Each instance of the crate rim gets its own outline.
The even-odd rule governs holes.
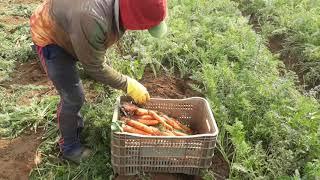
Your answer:
[[[205,102],[205,103],[209,110],[210,119],[212,120],[214,130],[216,130],[212,133],[209,133],[192,135],[184,136],[154,136],[142,135],[125,132],[116,132],[112,130],[112,134],[122,135],[126,135],[134,137],[142,137],[148,139],[157,139],[155,138],[164,139],[191,139],[205,137],[214,137],[218,136],[219,132],[219,130],[209,103],[205,98],[201,97],[188,97],[190,98],[176,99],[154,98],[150,98],[150,100],[158,100],[175,101],[180,100],[178,101],[183,101],[195,99],[199,99]],[[119,113],[119,109],[121,101],[121,97],[127,97],[125,96],[119,96],[118,98],[117,96],[116,104],[114,110],[112,121],[113,122],[114,122],[118,121]]]

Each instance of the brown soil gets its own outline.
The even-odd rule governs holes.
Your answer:
[[[32,98],[37,97],[41,97],[45,95],[57,95],[57,92],[45,73],[42,69],[40,65],[37,61],[38,60],[34,60],[26,63],[18,64],[17,64],[15,69],[13,73],[11,74],[10,75],[10,79],[0,84],[7,88],[9,94],[10,92],[10,86],[15,85],[28,85],[43,86],[46,88],[39,90],[32,90],[25,93],[22,97],[19,102],[23,104],[29,103]],[[94,102],[98,97],[98,93],[94,91],[92,87],[91,88],[92,83],[86,83],[84,85],[86,100],[89,102]]]
[[[193,81],[189,79],[182,79],[172,76],[170,76],[162,74],[155,77],[153,73],[149,70],[147,70],[144,74],[142,81],[142,84],[147,88],[149,92],[152,97],[170,98],[174,98],[178,99],[190,97],[198,96],[202,97],[203,95],[201,93],[193,91],[189,84]]]
[[[11,3],[16,4],[31,4],[29,3],[37,4],[43,2],[43,0],[10,0]]]
[[[26,104],[30,103],[30,100],[35,97],[40,97],[46,95],[56,95],[56,92],[52,84],[47,77],[40,67],[40,66],[36,60],[21,64],[16,64],[16,66],[15,70],[10,76],[9,80],[8,80],[4,82],[0,85],[6,87],[10,94],[10,91],[15,91],[9,86],[20,85],[27,85],[44,86],[45,88],[38,90],[31,90],[27,92],[23,95],[19,101],[22,104]]]
[[[10,75],[10,79],[5,83],[9,84],[14,85],[12,84],[25,85],[34,85],[38,86],[41,85],[46,86],[50,86],[51,84],[45,73],[43,72],[38,63],[37,60],[33,60],[26,63],[18,64],[16,64],[16,66],[15,71]]]
[[[294,72],[297,74],[299,81],[296,85],[298,86],[305,85],[304,78],[304,73],[300,67],[299,65],[299,61],[297,57],[293,56],[289,53],[284,52],[284,47],[283,47],[285,40],[285,36],[283,35],[275,35],[270,37],[269,37],[267,46],[272,53],[275,54],[280,54],[280,59],[284,64],[286,69]],[[261,32],[261,25],[258,19],[258,17],[254,14],[250,14],[249,24],[251,24],[253,29],[258,33]],[[244,12],[241,13],[244,15],[248,15],[248,13]],[[280,73],[283,74],[282,69],[280,69]]]
[[[223,157],[221,153],[216,149],[215,150],[215,154],[213,158],[211,170],[215,173],[215,179],[218,180],[223,180],[228,178],[230,170],[229,167],[228,163],[226,161]]]
[[[302,70],[299,65],[299,61],[297,58],[297,57],[291,55],[290,53],[286,52],[283,51],[284,48],[283,45],[285,41],[285,37],[281,35],[277,35],[269,38],[268,47],[271,52],[275,54],[280,54],[280,58],[284,64],[286,69],[294,72],[297,74],[299,81],[296,85],[298,86],[300,85],[304,85],[305,83],[304,78],[304,74]]]
[[[254,28],[255,32],[261,32],[262,28],[261,30],[261,25],[256,15],[254,14],[249,14],[246,12],[242,12],[243,17],[244,16],[246,16],[250,15],[249,22],[250,25],[251,23],[253,30]]]
[[[6,16],[4,17],[0,17],[0,23],[14,25],[18,25],[29,21],[27,20],[29,19],[21,17],[17,16]]]
[[[6,140],[0,139],[0,179],[18,180],[22,180],[26,179],[27,180],[29,175],[30,170],[35,166],[35,163],[39,163],[39,157],[36,152],[37,148],[41,142],[42,132],[32,133],[25,134],[20,137],[10,140]]]
[[[142,82],[149,92],[152,97],[171,98],[177,98],[175,99],[184,98],[198,96],[202,97],[203,95],[198,92],[193,91],[189,85],[192,81],[188,79],[183,79],[171,76],[165,75],[158,75],[156,78],[151,71],[147,70],[144,75]],[[212,167],[210,168],[214,173],[215,179],[220,180],[228,179],[227,178],[229,174],[229,166],[219,151],[216,151],[212,161]],[[148,179],[157,180],[201,180],[202,178],[198,176],[193,176],[181,174],[164,174],[153,174],[147,175]],[[134,176],[118,176],[115,180],[125,180],[129,179],[136,180],[145,179],[140,177]]]

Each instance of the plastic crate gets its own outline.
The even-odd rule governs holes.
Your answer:
[[[218,129],[212,112],[208,102],[204,98],[196,97],[184,99],[166,99],[152,98],[144,107],[149,109],[161,111],[187,125],[197,132],[197,135],[175,137],[165,136],[150,136],[140,135],[123,132],[118,132],[112,131],[111,144],[112,165],[115,173],[121,175],[134,175],[142,172],[175,173],[181,173],[193,175],[199,175],[201,170],[209,168],[211,166],[218,133]],[[127,97],[118,97],[117,104],[114,112],[113,121],[118,121],[120,113],[120,104],[124,101],[128,101]]]

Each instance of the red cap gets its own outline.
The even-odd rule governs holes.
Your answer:
[[[120,14],[123,26],[126,28],[124,29],[133,30],[140,30],[149,29],[159,24],[165,19],[166,15],[167,8],[166,5],[166,0],[119,0],[120,2]]]

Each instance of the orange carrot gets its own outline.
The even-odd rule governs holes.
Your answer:
[[[165,119],[164,119],[155,112],[154,111],[150,111],[150,112],[154,118],[160,122],[165,128],[169,130],[173,130],[173,127],[166,123]]]
[[[123,102],[122,107],[127,113],[139,115],[147,115],[149,114],[149,110],[141,108],[140,108],[137,106],[133,104],[129,103],[124,103]]]
[[[177,136],[187,136],[187,134],[177,131],[172,131],[173,134]]]
[[[172,136],[177,136],[171,131],[165,131],[168,133]]]
[[[150,120],[154,120],[154,117],[150,115],[143,115],[139,116],[137,115],[132,117],[135,119],[139,119]]]
[[[160,133],[162,134],[160,135],[165,136],[175,136],[175,134],[169,131],[165,131]]]
[[[141,119],[137,119],[137,121],[146,125],[152,125],[150,126],[156,125],[160,122],[156,120],[151,120]]]
[[[150,112],[152,111],[145,109],[141,108],[137,108],[139,109],[136,109],[135,114],[140,116],[145,115],[150,115]]]
[[[161,132],[158,129],[150,127],[144,124],[137,121],[126,118],[122,118],[125,119],[126,124],[131,126],[135,128],[148,133],[152,135],[157,135]]]
[[[172,119],[165,115],[161,115],[167,120],[165,121],[175,129],[184,131],[182,130],[185,130],[181,127],[180,127],[178,123],[175,122],[177,121],[172,120]]]
[[[132,112],[136,111],[139,107],[133,104],[129,103],[125,103],[121,105],[127,112]]]
[[[154,120],[153,116],[151,115],[143,115],[142,114],[141,119]]]
[[[154,134],[152,135],[161,135],[161,131],[159,129],[155,127],[148,127],[154,131]]]
[[[185,125],[184,125],[177,120],[172,118],[171,119],[177,123],[186,133],[191,134],[192,134],[192,130],[188,127]]]
[[[145,132],[130,126],[126,125],[123,127],[123,131],[126,132],[138,134],[145,135],[152,135],[150,134]]]

